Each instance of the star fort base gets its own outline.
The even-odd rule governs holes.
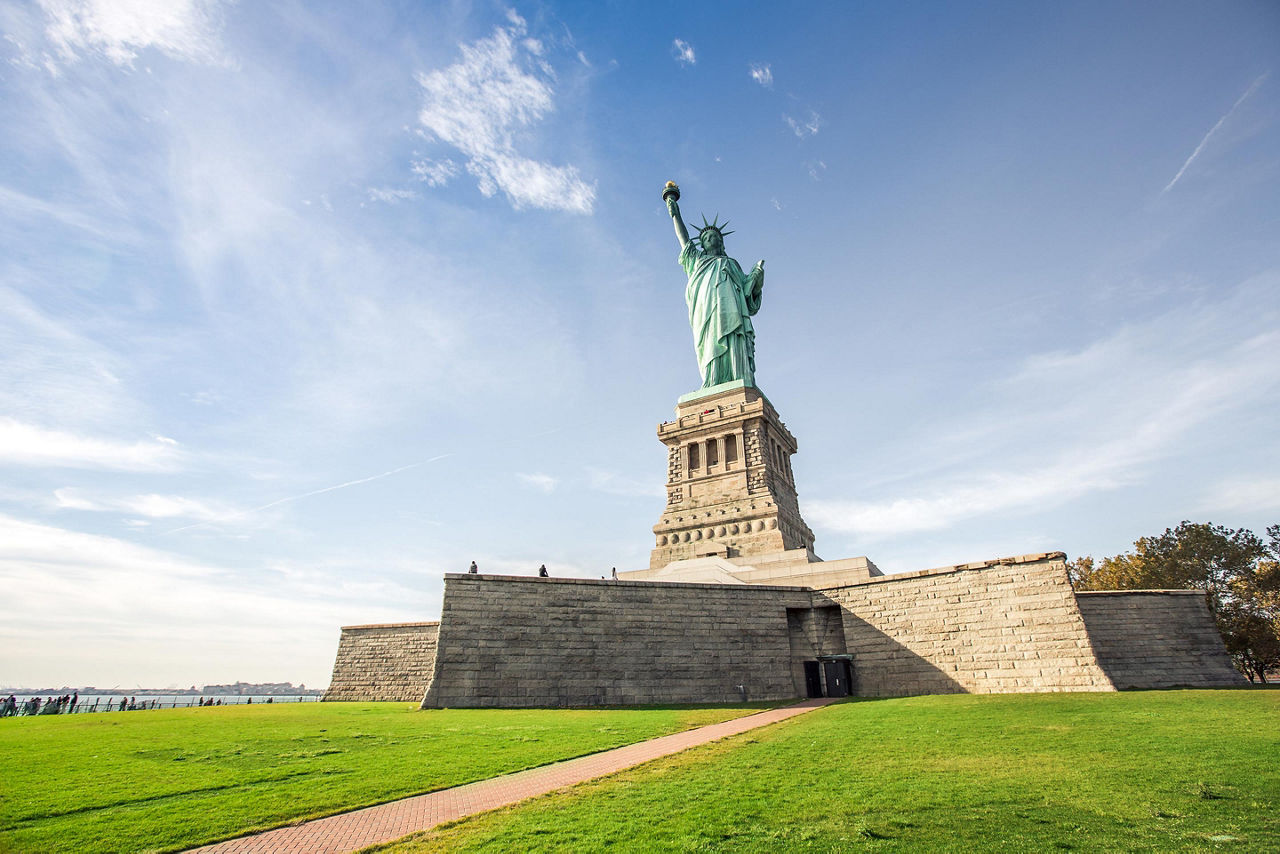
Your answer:
[[[1073,592],[1062,552],[1036,553],[885,576],[865,556],[823,562],[814,552],[814,535],[801,516],[790,460],[797,443],[763,392],[738,382],[702,390],[679,399],[674,420],[659,425],[658,436],[667,449],[666,505],[655,527],[649,568],[619,573],[619,581],[446,573],[440,621],[343,627],[327,700],[419,701],[423,707],[531,707],[728,702],[850,695],[872,697],[961,692],[1108,691],[1129,688],[1241,685],[1200,591]]]

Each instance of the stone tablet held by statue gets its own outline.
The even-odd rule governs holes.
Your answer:
[[[668,182],[663,193],[681,248],[678,262],[687,273],[686,302],[703,388],[739,380],[750,386],[755,387],[755,361],[754,330],[750,319],[760,308],[764,277],[763,260],[759,261],[749,273],[744,273],[738,262],[725,254],[724,237],[732,232],[725,230],[728,222],[718,223],[718,214],[710,224],[704,220],[695,237],[690,237],[688,228],[681,218],[678,203],[680,192],[674,182]]]

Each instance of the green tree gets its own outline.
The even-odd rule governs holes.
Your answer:
[[[1280,525],[1272,525],[1267,530],[1269,541],[1264,547],[1262,557],[1256,564],[1252,573],[1243,575],[1232,583],[1232,597],[1224,610],[1224,618],[1227,628],[1224,632],[1224,639],[1237,664],[1253,682],[1255,674],[1262,682],[1266,681],[1265,672],[1280,667]]]
[[[1265,672],[1280,665],[1280,524],[1268,527],[1269,542],[1265,542],[1250,530],[1183,521],[1178,527],[1153,537],[1142,537],[1135,542],[1134,551],[1096,561],[1090,555],[1073,560],[1068,567],[1073,586],[1080,591],[1162,589],[1200,589],[1206,592],[1210,609],[1236,666],[1251,680],[1266,681]]]

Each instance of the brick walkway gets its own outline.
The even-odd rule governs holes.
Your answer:
[[[615,772],[696,746],[794,717],[830,703],[831,699],[819,698],[782,708],[775,709],[582,757],[312,821],[199,848],[194,851],[222,854],[265,854],[269,852],[296,852],[300,854],[337,854],[392,840],[456,819],[505,806]]]

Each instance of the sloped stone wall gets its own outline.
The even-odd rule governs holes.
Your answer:
[[[1066,574],[1064,554],[1056,553],[873,578],[861,584],[821,591],[842,607],[847,648],[854,657],[855,692],[860,696],[892,696],[960,692],[978,693],[1113,690],[1112,684],[1099,665]]]
[[[893,696],[933,693],[1067,691],[1240,684],[1200,593],[1181,591],[1072,593],[1061,552],[872,578],[862,583],[823,590],[795,587],[459,575],[446,575],[442,622],[344,627],[327,700],[412,700],[426,707],[469,706],[509,707],[779,700],[804,694],[803,661],[847,651],[853,658],[856,695]]]
[[[423,702],[424,707],[473,706],[509,707],[721,702],[791,698],[804,693],[793,677],[786,608],[809,608],[812,596],[807,588],[585,580],[449,574],[446,578],[435,677]]]
[[[343,627],[330,686],[323,697],[324,701],[420,701],[429,685],[435,664],[439,623],[420,623],[368,625]]]
[[[1077,600],[1100,664],[1117,688],[1220,687],[1245,684],[1244,678],[1232,665],[1203,593],[1199,591],[1104,591],[1077,593]]]

